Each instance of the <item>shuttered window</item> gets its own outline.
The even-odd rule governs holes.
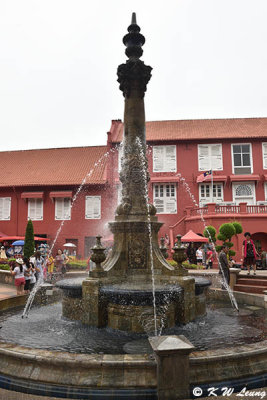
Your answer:
[[[177,208],[176,189],[176,185],[172,184],[155,184],[153,185],[154,197],[154,204],[157,209],[157,213],[160,214],[173,214],[177,213]]]
[[[222,149],[222,145],[220,144],[201,144],[199,145],[198,146],[198,155],[199,171],[204,171],[209,170],[218,171],[223,170]]]
[[[28,219],[35,220],[43,220],[43,200],[38,198],[34,199],[34,198],[28,200]]]
[[[201,183],[199,186],[199,202],[201,207],[205,204],[210,202],[219,203],[223,202],[223,184],[219,183],[216,183],[212,185],[208,183]]]
[[[69,198],[57,198],[55,201],[55,220],[70,220],[71,218],[71,199]]]
[[[267,169],[267,143],[262,143],[262,147],[263,159],[263,168],[266,169]]]
[[[5,197],[7,198],[2,197],[1,199],[0,197],[0,220],[10,220],[11,204],[11,198],[9,197]]]
[[[100,219],[101,217],[101,196],[86,196],[85,214],[85,218],[88,219]]]
[[[175,172],[177,171],[176,164],[176,146],[174,145],[169,145],[165,146],[153,146],[153,172]]]

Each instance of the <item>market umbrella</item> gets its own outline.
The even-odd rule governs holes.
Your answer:
[[[77,247],[75,244],[71,243],[66,243],[62,246],[64,247],[75,248]]]
[[[191,230],[189,230],[181,239],[182,242],[195,242],[197,243],[202,242],[200,243],[208,242],[209,240],[208,238],[198,235]]]
[[[16,240],[18,241],[14,241],[12,244],[12,246],[24,246],[24,240]]]

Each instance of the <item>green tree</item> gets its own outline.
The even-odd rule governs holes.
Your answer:
[[[24,256],[28,258],[32,256],[34,252],[35,245],[34,240],[34,233],[33,224],[31,220],[29,220],[27,225],[25,235],[24,252]]]
[[[226,223],[222,224],[219,228],[219,234],[217,235],[217,239],[223,242],[223,244],[229,247],[229,256],[233,256],[237,253],[235,251],[230,249],[234,246],[231,240],[233,236],[239,234],[243,232],[243,229],[241,224],[237,222],[232,222],[234,223]],[[216,246],[216,250],[219,251],[221,250],[222,246]]]
[[[215,243],[216,241],[216,236],[217,232],[215,228],[216,227],[211,226],[207,226],[207,228],[206,226],[203,232],[204,237],[208,238],[209,240],[209,242],[211,242]]]

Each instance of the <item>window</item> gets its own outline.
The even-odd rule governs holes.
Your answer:
[[[85,218],[88,219],[100,219],[101,217],[101,196],[86,196],[85,214]]]
[[[177,171],[176,166],[176,146],[174,145],[169,145],[165,146],[153,146],[153,172],[175,172]]]
[[[28,199],[28,219],[35,220],[43,220],[43,200],[39,198],[34,199],[34,198],[32,199]]]
[[[71,199],[69,198],[56,198],[55,201],[55,220],[70,220],[71,218]]]
[[[177,213],[176,189],[176,188],[175,184],[156,184],[153,186],[154,190],[154,204],[157,209],[157,213],[160,214],[173,214]]]
[[[213,194],[212,191],[212,185],[210,184],[200,184],[199,187],[199,200],[200,204],[212,202],[218,203],[223,201],[223,185],[220,183],[216,183],[214,184],[213,185]]]
[[[262,147],[263,161],[263,169],[267,169],[267,143],[262,143]]]
[[[233,170],[233,173],[241,175],[250,174],[252,173],[252,164],[251,149],[251,145],[249,144],[233,144],[232,147]]]
[[[246,202],[251,205],[255,204],[255,184],[253,183],[247,182],[243,183],[234,183],[233,186],[233,197],[234,201],[238,204],[241,202]]]
[[[201,144],[199,145],[198,146],[198,159],[199,171],[205,171],[209,170],[218,171],[223,170],[222,149],[222,145],[220,144]]]
[[[2,197],[1,199],[0,197],[0,220],[10,220],[11,202],[11,198],[9,197],[5,197],[7,198]]]

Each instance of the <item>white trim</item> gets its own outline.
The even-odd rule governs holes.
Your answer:
[[[85,219],[101,219],[101,196],[85,196]],[[89,213],[88,208],[88,203],[89,199],[93,199],[94,201],[98,200],[98,205],[97,203],[98,208],[97,213],[93,211],[94,212]]]
[[[267,170],[267,160],[266,163],[266,167],[263,165],[265,165],[264,160],[264,146],[265,144],[267,148],[267,142],[262,142],[262,155],[263,169],[266,170]]]
[[[205,143],[201,143],[197,145],[198,147],[198,171],[202,172],[205,171],[209,170],[216,171],[223,171],[223,158],[222,143],[211,143],[207,144]],[[221,168],[214,168],[214,167],[211,162],[211,146],[217,146],[215,145],[220,146],[221,166]],[[209,165],[207,165],[207,168],[201,168],[200,163],[200,146],[208,146],[209,150],[208,149],[209,154],[208,157]]]
[[[152,162],[153,172],[157,173],[164,172],[177,172],[177,146],[175,145],[157,145],[152,147]],[[155,150],[158,149],[162,151],[163,153],[162,164],[163,162],[163,168],[159,170],[160,169],[155,168],[155,155],[156,157]],[[167,168],[167,158],[166,156],[167,148],[173,148],[174,152],[174,156],[175,158],[170,168]]]
[[[159,209],[159,203],[161,203],[161,207],[163,208],[163,211],[161,212],[157,209],[157,214],[177,214],[177,187],[175,183],[171,183],[165,182],[167,183],[153,183],[153,204],[154,204],[156,208],[158,207]],[[158,191],[160,194],[160,187],[163,186],[163,196],[155,196],[156,187],[158,187]],[[174,203],[175,205],[174,209],[175,208],[173,212],[167,212],[168,204],[167,204],[168,202],[171,207]],[[169,190],[170,196],[166,196],[166,189],[169,184]],[[174,196],[171,196],[172,188],[171,189],[172,185],[174,188]]]
[[[30,219],[33,221],[42,221],[43,219],[43,199],[37,198],[29,198],[28,201],[28,220]],[[36,216],[37,212],[37,203],[40,202],[40,217]],[[33,207],[34,205],[34,213],[31,215],[30,209],[32,204]]]
[[[251,185],[253,189],[253,197],[250,197],[253,199],[253,203],[251,204],[255,205],[256,203],[256,196],[255,183],[252,181],[246,181],[242,182],[233,182],[232,187],[232,196],[233,202],[236,204],[240,204],[238,203],[243,201],[238,201],[241,199],[237,197],[236,199],[235,194],[235,190],[234,190],[236,186],[245,185]],[[247,197],[249,197],[248,195]]]
[[[238,175],[239,174],[235,174],[234,170],[235,168],[234,163],[233,150],[233,146],[236,145],[249,145],[250,147],[250,156],[251,170],[250,174],[253,174],[253,163],[252,148],[252,144],[250,143],[232,143],[231,146],[231,151],[232,167],[232,172],[234,175]],[[236,168],[238,168],[237,166]],[[242,168],[241,166],[240,168]]]
[[[0,197],[0,201],[2,204],[2,209],[0,213],[0,221],[9,221],[11,218],[11,197]],[[5,210],[5,205],[8,205],[8,209],[6,214],[7,214],[5,218],[4,212]],[[1,219],[1,215],[2,213],[2,217]]]
[[[201,182],[200,184],[199,182],[199,204],[206,204],[211,202],[218,203],[222,203],[224,200],[224,187],[223,183],[219,182],[217,182],[213,183],[213,187],[220,185],[221,187],[221,191],[222,195],[221,198],[220,198],[213,196],[212,189],[212,184],[210,183]],[[209,185],[210,195],[209,197],[201,197],[201,187],[203,185],[207,187]],[[216,191],[217,193],[217,188]]]
[[[66,198],[55,198],[55,220],[71,220],[71,200],[72,199],[64,197]],[[59,209],[59,204],[60,202],[64,203],[62,204],[63,210],[63,214],[62,219],[59,215],[58,217]],[[65,205],[65,201],[68,200],[69,204],[68,215],[66,216],[65,212],[64,214]]]

